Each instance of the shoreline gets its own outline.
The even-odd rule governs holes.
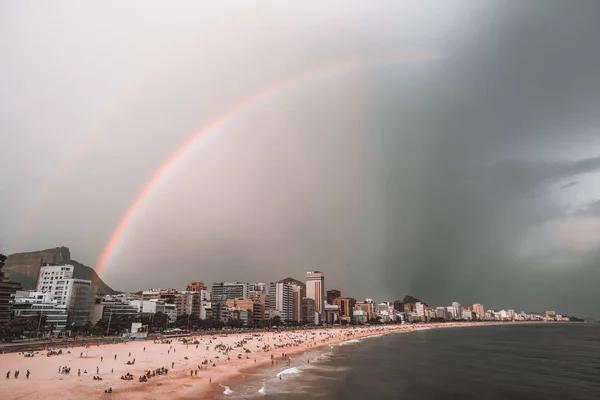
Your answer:
[[[179,340],[172,339],[170,343],[156,343],[151,340],[62,348],[63,355],[46,356],[42,350],[33,357],[24,357],[23,353],[8,353],[0,355],[0,365],[6,368],[0,373],[5,374],[11,369],[10,379],[0,376],[0,390],[7,394],[6,399],[21,399],[42,398],[68,400],[85,398],[89,400],[113,398],[142,399],[160,399],[176,397],[181,400],[212,397],[232,379],[245,379],[246,375],[270,365],[286,365],[287,359],[283,357],[284,352],[293,362],[294,357],[308,351],[350,340],[398,332],[411,332],[425,329],[501,325],[537,324],[537,322],[454,322],[407,325],[377,325],[365,327],[356,326],[273,332],[239,332],[197,336],[198,344],[185,344]],[[169,368],[168,374],[153,377],[146,382],[139,382],[138,377],[148,370],[154,370],[162,367]],[[128,382],[119,378],[127,373],[132,374],[134,379]],[[58,373],[60,367],[67,367],[71,369],[69,374]],[[16,370],[21,371],[18,380],[13,375]],[[31,371],[31,377],[26,380],[25,375],[27,370]],[[113,391],[112,395],[103,392],[110,387]],[[126,363],[135,359],[135,365]],[[93,380],[96,375],[103,380]]]

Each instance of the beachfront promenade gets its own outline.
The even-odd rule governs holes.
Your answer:
[[[62,348],[62,354],[47,356],[47,351],[39,351],[29,358],[22,353],[8,353],[0,355],[0,388],[3,399],[88,399],[122,398],[133,399],[197,398],[198,394],[212,390],[218,384],[226,385],[228,381],[240,376],[243,369],[266,366],[280,366],[282,370],[293,363],[294,355],[318,347],[367,336],[386,334],[397,331],[410,331],[414,329],[488,325],[481,323],[458,322],[452,323],[417,325],[386,325],[363,327],[329,328],[273,332],[229,333],[221,332],[211,335],[189,337],[187,344],[181,338],[164,341],[153,340],[124,342],[115,344],[95,344]],[[104,394],[108,388],[112,388],[112,394]],[[20,372],[17,380],[14,376],[15,370]],[[149,378],[140,382],[142,374]],[[121,379],[126,375],[131,376],[130,380]],[[27,379],[26,371],[32,373]]]

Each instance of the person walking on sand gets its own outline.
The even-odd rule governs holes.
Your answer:
[[[190,376],[193,376],[193,370],[190,370]]]
[[[172,370],[174,367],[174,362],[172,362]]]
[[[26,379],[29,379],[30,373],[29,369],[28,371],[27,369],[26,375]]]
[[[6,375],[6,379],[10,379],[10,371],[8,371]]]

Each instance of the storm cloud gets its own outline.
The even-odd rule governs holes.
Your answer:
[[[597,316],[599,295],[597,187],[600,183],[600,53],[598,49],[600,5],[595,1],[556,2],[447,2],[329,2],[325,5],[263,3],[251,5],[181,3],[179,8],[146,1],[130,8],[109,2],[100,7],[65,1],[60,8],[41,5],[4,4],[0,19],[0,45],[7,60],[0,65],[0,110],[2,155],[0,208],[3,212],[0,251],[6,253],[67,245],[76,259],[93,266],[123,214],[154,173],[189,137],[240,101],[280,81],[327,65],[335,68],[276,92],[242,110],[200,142],[166,176],[145,200],[113,254],[102,278],[118,290],[163,286],[182,287],[189,280],[234,280],[269,281],[291,276],[301,279],[306,270],[324,270],[327,288],[340,288],[344,295],[390,301],[410,293],[432,304],[483,302],[487,306]],[[402,60],[402,53],[431,55],[414,60]],[[344,60],[368,60],[344,67]]]

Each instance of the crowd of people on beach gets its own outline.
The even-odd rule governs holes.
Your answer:
[[[69,363],[79,360],[74,366],[87,366],[87,369],[81,368],[77,369],[77,376],[88,374],[89,365],[86,360],[95,359],[99,361],[92,379],[96,381],[108,381],[112,386],[103,388],[105,393],[112,393],[114,386],[120,387],[119,381],[133,381],[136,374],[116,365],[101,375],[99,366],[106,364],[106,357],[115,363],[120,356],[127,355],[125,365],[132,368],[137,368],[136,359],[130,350],[136,349],[146,355],[141,357],[143,373],[138,374],[137,382],[146,382],[157,376],[166,376],[179,362],[183,366],[176,375],[180,380],[189,370],[189,377],[198,378],[199,371],[217,368],[222,364],[229,365],[231,361],[245,359],[254,364],[258,361],[266,363],[270,360],[273,367],[281,365],[291,366],[294,352],[335,342],[341,342],[357,337],[384,333],[395,329],[393,327],[378,327],[353,327],[333,329],[322,329],[308,330],[304,329],[276,331],[250,332],[237,331],[218,334],[201,335],[190,337],[158,339],[144,343],[143,347],[129,347],[126,341],[122,344],[128,347],[124,354],[120,351],[105,351],[90,355],[92,344],[85,344],[85,357],[82,351],[76,359],[69,357],[64,360]],[[164,366],[157,368],[148,368],[148,362],[152,360],[164,363],[166,357],[170,365],[170,369]],[[59,366],[58,373],[69,376],[73,364]],[[148,343],[156,345],[147,357],[146,349]],[[212,383],[212,374],[202,373],[204,379],[208,378],[208,383]],[[116,367],[120,375],[113,378],[111,376]],[[14,378],[18,380],[19,372],[15,371]],[[52,350],[64,356],[64,351]],[[117,345],[109,344],[111,350]],[[9,380],[11,371],[6,376]],[[31,375],[28,369],[27,378]],[[176,354],[183,352],[183,356]],[[278,375],[281,380],[283,375]],[[101,344],[95,344],[98,348]],[[68,351],[67,356],[72,352]]]

